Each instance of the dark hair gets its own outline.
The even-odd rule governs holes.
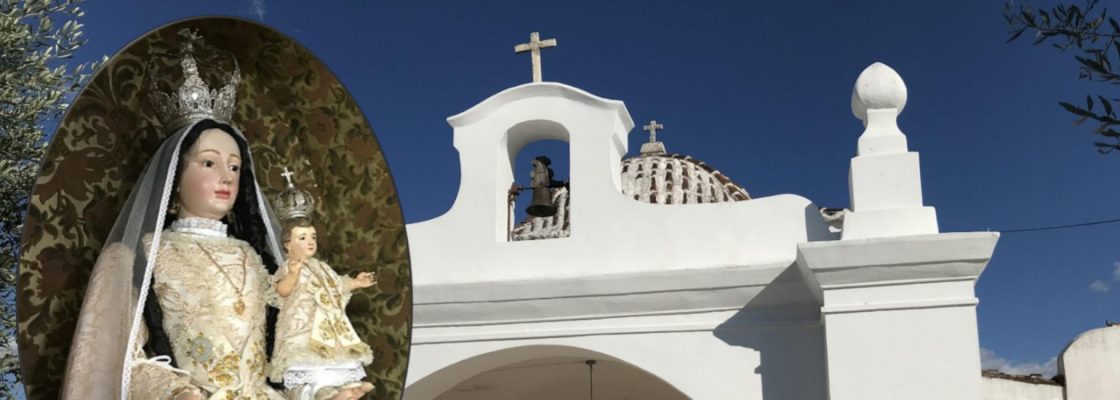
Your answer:
[[[211,129],[220,129],[235,139],[241,153],[242,163],[237,197],[230,214],[222,220],[228,225],[230,235],[249,243],[260,256],[265,267],[270,275],[277,271],[277,263],[268,250],[268,232],[266,228],[266,218],[256,206],[258,198],[248,144],[230,125],[206,119],[197,123],[185,134],[179,149],[180,156],[173,183],[172,190],[180,186],[180,179],[187,162],[185,154],[199,138],[202,132]],[[151,286],[148,291],[143,314],[149,333],[149,339],[144,348],[150,354],[166,355],[172,358],[171,365],[177,366],[169,338],[163,328],[163,313]],[[271,360],[277,313],[276,309],[268,307],[266,313],[266,353]],[[168,228],[175,217],[169,216],[165,220],[164,229]]]

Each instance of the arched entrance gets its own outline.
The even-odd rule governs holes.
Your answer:
[[[406,389],[406,399],[428,398],[424,395],[413,398],[412,394],[435,394],[435,400],[468,400],[535,399],[541,400],[606,399],[680,400],[689,398],[665,381],[639,367],[608,355],[575,347],[561,346],[523,346],[488,353],[455,363],[422,379]],[[589,368],[587,360],[593,360],[594,364]],[[437,391],[434,386],[443,386]],[[461,378],[452,382],[453,377]]]

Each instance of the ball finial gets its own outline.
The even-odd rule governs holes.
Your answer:
[[[865,69],[858,77],[852,92],[851,106],[853,114],[861,120],[866,121],[868,109],[879,109],[896,108],[900,114],[905,106],[907,95],[907,90],[904,82],[898,73],[888,66],[880,62],[876,62]]]

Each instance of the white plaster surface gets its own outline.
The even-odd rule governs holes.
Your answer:
[[[1039,384],[1023,382],[1006,379],[987,377],[982,377],[983,396],[982,400],[1064,400],[1062,386],[1046,384]]]
[[[849,212],[845,214],[841,235],[844,240],[850,240],[874,238],[885,238],[914,235],[924,235],[937,233],[939,229],[936,219],[936,210],[932,207],[914,207],[906,208],[866,211],[858,212]]]
[[[827,314],[825,318],[827,334],[829,400],[881,399],[940,400],[948,399],[963,400],[979,399],[981,394],[977,333],[974,326],[970,327],[963,321],[975,321],[975,307],[961,306]]]
[[[681,400],[688,400],[686,396],[651,374],[623,363],[607,360],[597,360],[590,370],[582,357],[556,357],[530,360],[505,366],[476,375],[462,382],[440,395],[435,400],[489,400],[512,399],[555,400],[569,400],[575,398],[592,398],[606,399]]]
[[[1114,326],[1094,329],[1081,334],[1066,347],[1059,357],[1059,374],[1064,374],[1066,381],[1066,400],[1120,399],[1120,331],[1120,327]]]
[[[519,390],[514,382],[501,383],[502,368],[563,357],[600,357],[651,374],[692,399],[749,399],[778,398],[825,399],[823,338],[817,305],[794,264],[797,243],[833,239],[816,206],[799,196],[781,195],[741,202],[666,206],[639,202],[621,194],[620,167],[632,122],[622,102],[602,99],[575,88],[555,83],[526,84],[501,92],[450,120],[462,167],[460,191],[450,210],[440,217],[408,226],[415,290],[413,340],[406,392],[407,399],[434,399],[480,373],[499,390]],[[571,237],[507,243],[506,191],[513,182],[511,161],[526,143],[547,138],[569,141]]]
[[[867,120],[867,114],[869,109],[897,109],[898,113],[904,109],[908,95],[906,86],[900,75],[890,67],[880,62],[876,62],[869,66],[859,75],[853,88],[851,107],[854,115],[861,120]]]
[[[809,283],[809,288],[821,300],[827,353],[827,370],[830,400],[919,399],[979,399],[981,395],[979,346],[975,310],[974,283],[992,255],[998,233],[958,233],[888,238],[809,243],[799,245],[798,267]]]
[[[473,376],[530,360],[544,360],[555,357],[581,357],[623,363],[657,377],[691,399],[759,399],[768,398],[825,399],[824,381],[820,370],[822,349],[818,330],[808,327],[790,327],[785,329],[760,329],[740,336],[775,342],[779,334],[790,346],[786,351],[758,350],[743,346],[729,344],[713,336],[712,331],[650,333],[638,335],[603,335],[506,341],[474,341],[466,343],[413,346],[408,385],[405,398],[409,400],[434,398]]]
[[[897,125],[897,118],[905,104],[907,94],[905,84],[896,72],[882,63],[874,63],[862,72],[853,90],[852,105],[853,113],[864,122],[865,130],[858,139],[857,154],[851,161],[849,180],[851,211],[845,217],[842,234],[843,240],[939,233],[935,209],[923,206],[918,153],[909,152],[906,137]]]
[[[851,204],[852,210],[859,212],[888,209],[907,208],[919,208],[923,206],[918,152],[908,152],[892,154],[854,157],[851,161],[851,186],[861,190],[852,192]]]
[[[671,207],[640,203],[621,194],[619,164],[626,151],[626,136],[634,124],[620,101],[601,99],[576,88],[556,83],[542,83],[517,86],[495,95],[471,109],[448,120],[454,128],[454,144],[460,153],[462,177],[457,199],[449,211],[440,217],[407,226],[417,286],[590,276],[645,271],[738,266],[793,261],[796,243],[833,238],[814,204],[799,196],[780,195],[743,202],[683,205]],[[570,238],[507,243],[507,190],[514,181],[511,160],[526,143],[547,139],[566,140],[570,145]],[[425,295],[417,288],[417,299]]]

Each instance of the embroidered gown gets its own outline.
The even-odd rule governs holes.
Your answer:
[[[285,386],[290,388],[300,384],[318,385],[310,380],[326,367],[334,376],[328,380],[350,382],[361,380],[365,375],[361,366],[372,362],[372,350],[358,337],[345,312],[345,307],[351,296],[350,284],[353,278],[338,275],[329,265],[315,258],[309,258],[300,272],[298,283],[289,295],[281,300],[280,313],[277,321],[275,355],[269,376],[274,383],[284,380]],[[282,265],[275,275],[278,279],[286,275],[288,267]]]
[[[225,236],[223,225],[220,233],[203,229],[190,229],[163,231],[153,274],[152,286],[163,312],[163,327],[170,341],[178,371],[150,363],[139,362],[134,364],[130,395],[132,399],[169,399],[177,388],[187,387],[200,388],[209,399],[277,400],[285,398],[266,384],[267,361],[265,346],[266,306],[278,301],[269,276],[259,256],[247,242]],[[147,358],[138,348],[135,361]]]

